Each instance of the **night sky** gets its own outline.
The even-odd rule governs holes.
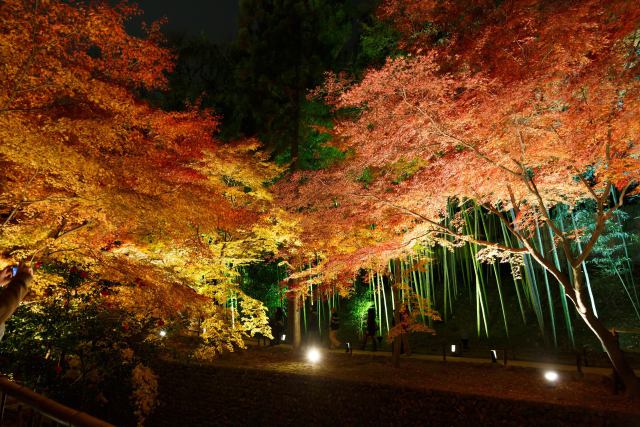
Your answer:
[[[165,16],[170,20],[164,27],[165,31],[171,33],[185,33],[192,36],[197,36],[202,34],[211,41],[224,43],[232,41],[237,31],[237,18],[239,7],[239,0],[137,0],[136,2],[144,12],[142,19],[147,22],[151,22]]]

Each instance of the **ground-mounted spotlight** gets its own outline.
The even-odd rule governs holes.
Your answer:
[[[167,334],[166,330],[161,330],[159,333],[160,337],[165,337]]]
[[[320,361],[321,357],[320,351],[316,348],[310,348],[307,352],[307,360],[312,363],[316,363]]]
[[[552,370],[548,371],[545,371],[544,376],[545,380],[546,380],[548,385],[551,386],[555,386],[555,385],[559,379],[559,374],[555,371],[550,371]]]

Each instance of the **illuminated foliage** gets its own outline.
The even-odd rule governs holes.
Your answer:
[[[295,224],[284,211],[274,210],[266,185],[282,172],[267,160],[255,139],[223,144],[214,138],[219,119],[212,112],[194,107],[184,112],[166,112],[155,109],[135,97],[138,91],[165,88],[165,72],[172,69],[172,54],[160,45],[159,23],[148,25],[146,38],[135,38],[126,33],[124,23],[139,10],[125,2],[115,7],[100,2],[28,1],[8,0],[0,10],[0,54],[3,69],[0,76],[0,255],[3,262],[34,261],[45,264],[60,263],[83,270],[91,282],[107,281],[125,285],[105,297],[115,305],[151,316],[199,315],[208,309],[211,300],[194,291],[209,294],[207,287],[217,284],[219,294],[239,293],[230,280],[237,266],[273,254],[294,238]],[[57,270],[37,273],[33,292],[36,299],[61,281]],[[265,314],[254,303],[256,316],[251,330],[266,326]],[[223,328],[234,328],[225,315]]]
[[[158,318],[145,314],[130,312],[114,306],[112,296],[119,291],[113,284],[92,282],[85,271],[73,267],[71,272],[57,266],[47,266],[43,274],[58,278],[58,283],[47,287],[37,301],[21,306],[8,324],[2,344],[2,367],[33,388],[53,398],[106,418],[118,424],[132,424],[134,414],[140,423],[157,402],[157,390],[152,387],[155,374],[142,364],[150,360],[162,346],[158,331]]]
[[[302,238],[307,254],[318,253],[323,261],[306,275],[324,274],[324,280],[342,283],[360,268],[384,268],[387,261],[411,251],[415,244],[451,246],[469,241],[495,250],[529,255],[559,281],[583,318],[606,347],[631,392],[637,391],[637,382],[615,345],[612,337],[584,300],[582,264],[617,207],[609,197],[614,186],[624,197],[636,192],[639,179],[640,93],[636,56],[640,7],[627,1],[544,2],[532,0],[500,2],[472,2],[455,0],[442,2],[418,1],[384,1],[380,9],[381,19],[389,19],[404,36],[399,45],[408,52],[406,56],[389,59],[381,69],[370,69],[361,82],[350,85],[339,77],[329,76],[325,90],[338,108],[359,106],[359,117],[342,120],[335,127],[337,147],[351,156],[327,171],[294,173],[280,188],[280,201],[292,211],[301,213]],[[467,232],[461,214],[448,220],[447,204],[452,200],[471,200],[500,218],[518,246],[483,240],[483,236]],[[571,205],[588,198],[596,203],[596,224],[590,240],[577,251],[572,248],[572,236],[560,230],[548,213],[557,204]],[[568,273],[558,270],[550,254],[538,252],[533,242],[537,225],[549,225],[573,269]],[[582,173],[593,170],[593,179],[587,182]]]

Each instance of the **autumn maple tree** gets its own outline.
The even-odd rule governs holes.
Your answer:
[[[128,3],[38,0],[4,0],[0,14],[0,259],[9,263],[24,260],[52,266],[38,273],[33,298],[46,298],[67,276],[80,276],[88,293],[143,316],[163,317],[185,312],[201,331],[207,344],[199,353],[203,358],[242,345],[246,334],[269,333],[264,305],[241,292],[238,267],[279,252],[290,265],[290,294],[295,301],[311,286],[336,285],[343,291],[362,268],[385,273],[390,263],[419,247],[438,245],[452,250],[468,242],[482,246],[479,258],[509,262],[516,271],[527,255],[554,277],[580,316],[602,343],[631,395],[638,392],[638,381],[603,320],[597,317],[585,297],[583,266],[616,209],[638,191],[640,168],[640,6],[628,0],[561,2],[539,0],[483,1],[384,0],[377,15],[399,34],[396,55],[355,82],[342,75],[328,75],[324,86],[313,92],[335,107],[338,119],[329,132],[343,159],[321,170],[293,172],[277,182],[274,197],[264,184],[276,181],[284,170],[270,162],[254,138],[225,144],[215,138],[220,117],[196,104],[178,113],[154,109],[139,95],[166,88],[166,73],[172,69],[173,55],[163,45],[158,22],[147,26],[143,39],[127,34],[124,23],[139,10]],[[558,225],[552,212],[559,207],[570,208],[588,199],[595,205],[594,228],[584,245],[576,245],[582,230],[567,231]],[[470,234],[465,226],[464,206],[469,201],[501,221],[511,241],[498,241],[481,234]],[[537,227],[547,225],[552,242],[571,267],[561,269],[555,258],[532,243]],[[126,284],[116,292],[90,292],[92,286],[105,286],[104,282]]]
[[[309,274],[324,274],[326,282],[351,276],[360,268],[385,268],[389,260],[411,251],[413,246],[440,244],[449,248],[469,241],[485,247],[478,255],[485,259],[502,259],[517,265],[526,254],[556,279],[582,319],[601,342],[630,394],[638,393],[638,381],[617,345],[614,335],[594,313],[585,295],[583,261],[587,258],[612,215],[638,188],[640,157],[637,141],[640,136],[640,6],[628,1],[547,2],[536,0],[517,0],[504,2],[432,1],[387,1],[380,4],[379,17],[393,23],[402,36],[400,44],[405,54],[387,60],[385,66],[369,70],[362,81],[353,83],[340,76],[330,75],[321,91],[338,107],[359,107],[358,115],[336,123],[334,144],[348,154],[346,161],[324,171],[295,173],[280,188],[281,203],[301,214],[304,246],[323,260]],[[511,236],[512,244],[468,234],[460,211],[449,217],[449,205],[469,200],[499,218]],[[576,246],[577,233],[564,231],[551,215],[556,205],[573,206],[584,200],[593,200],[595,229],[586,245]],[[572,267],[562,270],[551,254],[539,250],[533,242],[536,228],[543,223],[552,230],[554,244]]]
[[[103,295],[105,300],[136,312],[162,317],[185,313],[195,319],[216,319],[219,335],[209,330],[210,341],[232,334],[231,342],[241,345],[244,335],[268,331],[264,305],[241,293],[236,267],[275,252],[291,237],[294,226],[283,211],[275,209],[263,184],[281,172],[260,153],[258,141],[248,139],[225,145],[214,138],[220,120],[214,113],[194,106],[182,112],[167,112],[151,107],[138,96],[141,92],[165,89],[166,73],[172,69],[173,54],[163,46],[158,23],[146,26],[146,38],[132,37],[125,29],[125,22],[140,10],[125,2],[112,6],[105,2],[26,1],[8,0],[0,7],[0,169],[0,256],[5,262],[32,261],[46,265],[64,265],[82,270],[87,280],[97,286],[100,279],[127,285]],[[52,268],[37,273],[33,299],[44,297],[61,280]],[[241,302],[227,308],[229,297]]]

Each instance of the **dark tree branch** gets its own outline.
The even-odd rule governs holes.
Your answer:
[[[354,195],[360,197],[366,197],[375,199],[384,204],[404,212],[420,219],[434,227],[434,229],[412,239],[413,240],[432,234],[437,233],[447,235],[463,241],[497,249],[501,251],[513,253],[520,253],[527,252],[522,248],[515,248],[476,238],[469,235],[456,232],[445,226],[417,212],[403,206],[395,204],[377,196],[366,194],[351,193]]]
[[[581,254],[572,263],[572,267],[577,268],[588,257],[598,239],[604,230],[606,223],[613,215],[623,204],[623,200],[627,192],[631,185],[631,183],[627,184],[622,190],[618,201],[615,205],[605,212],[603,207],[605,199],[604,196],[608,198],[611,188],[611,184],[607,183],[607,188],[601,198],[598,198],[597,213],[596,226],[589,240],[583,249]]]

